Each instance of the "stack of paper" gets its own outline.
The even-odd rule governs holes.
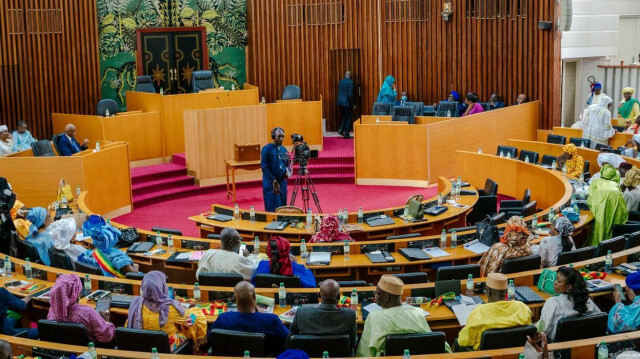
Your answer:
[[[311,252],[307,260],[307,265],[329,265],[331,261],[331,252],[319,252],[313,251],[315,252]]]
[[[470,314],[479,304],[468,305],[463,302],[463,304],[455,305],[451,308],[456,316],[459,322],[462,326],[466,325],[466,323]]]
[[[471,241],[463,245],[464,248],[477,254],[482,254],[489,250],[490,247],[484,244],[479,242],[480,241],[476,239],[476,240]]]
[[[451,255],[447,252],[438,247],[433,247],[429,248],[424,248],[422,249],[425,253],[433,258],[440,257],[448,256]]]

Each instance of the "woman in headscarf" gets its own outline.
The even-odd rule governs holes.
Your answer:
[[[78,304],[83,287],[80,278],[75,274],[63,274],[58,277],[54,285],[50,291],[50,308],[47,317],[48,320],[81,324],[85,326],[88,338],[93,342],[108,343],[112,342],[115,336],[115,325],[109,322],[110,316],[109,311],[99,313],[91,306]]]
[[[599,152],[597,159],[597,163],[600,168],[604,167],[605,164],[610,164],[614,169],[618,169],[623,163],[626,163],[622,157],[616,154],[608,152]],[[589,181],[589,185],[596,179],[601,178],[600,171],[599,173],[594,174]]]
[[[640,128],[640,115],[635,118],[635,122],[627,128],[624,132],[626,134],[638,135]]]
[[[625,201],[619,186],[620,177],[617,170],[610,164],[606,163],[601,169],[599,178],[592,180],[589,187],[589,196],[587,203],[594,217],[594,225],[591,234],[592,237],[590,245],[597,246],[602,241],[611,238],[613,226],[617,224],[625,224],[628,218],[628,213]]]
[[[78,261],[100,267],[104,276],[124,278],[127,272],[138,272],[137,267],[126,253],[113,247],[118,242],[118,238],[121,232],[111,225],[107,225],[105,219],[98,215],[91,215],[83,225],[83,231],[85,236],[90,236],[95,249],[86,251],[78,257]]]
[[[321,224],[320,231],[311,237],[308,243],[324,242],[345,241],[353,241],[349,234],[345,232],[340,232],[339,227],[339,223],[337,217],[332,215],[328,215],[323,219]]]
[[[448,102],[458,102],[458,108],[456,113],[452,114],[452,117],[458,117],[459,115],[460,114],[465,112],[466,106],[465,102],[461,101],[461,97],[459,93],[456,91],[451,91],[448,96],[448,98],[443,101]],[[438,103],[434,103],[434,108],[437,112],[438,108]]]
[[[562,149],[563,154],[558,157],[556,164],[558,169],[562,169],[564,165],[566,165],[567,175],[577,179],[584,171],[584,160],[581,156],[577,154],[577,149],[574,143],[565,144]]]
[[[136,329],[163,331],[169,336],[169,343],[172,351],[179,347],[185,340],[190,339],[196,348],[206,341],[207,329],[207,323],[206,318],[201,309],[197,308],[186,309],[177,301],[169,297],[165,274],[158,271],[152,271],[144,275],[141,285],[140,295],[134,298],[129,308],[127,322],[124,327]]]
[[[574,230],[574,226],[568,218],[563,216],[560,216],[555,219],[551,227],[551,235],[543,238],[542,239],[539,245],[533,245],[532,248],[533,254],[537,254],[541,256],[541,266],[542,268],[556,265],[558,257],[560,253],[576,249],[575,245],[571,236]]]
[[[625,280],[626,287],[625,290],[627,299],[631,302],[629,305],[624,305],[618,292],[614,290],[613,295],[615,303],[613,307],[609,310],[607,329],[608,333],[613,334],[630,331],[634,331],[640,329],[640,296],[635,295],[640,288],[640,272],[635,272],[627,276]]]
[[[640,102],[632,97],[634,93],[634,89],[630,87],[625,87],[622,91],[623,98],[620,103],[618,107],[618,126],[629,126],[633,120],[635,120],[640,113]]]
[[[32,243],[37,251],[41,261],[48,266],[50,265],[50,260],[48,250],[54,246],[54,241],[50,234],[46,229],[52,222],[52,218],[49,212],[45,209],[41,207],[35,207],[30,210],[26,217],[31,223],[29,230],[29,234],[25,239],[26,242]],[[36,260],[32,258],[31,260]]]
[[[609,139],[615,135],[615,129],[613,129],[611,122],[611,115],[610,108],[612,103],[612,99],[606,95],[601,98],[599,102],[592,104],[583,111],[580,116],[580,120],[571,126],[573,128],[583,129],[583,133],[582,137],[590,140],[590,148],[595,149],[596,145],[599,144],[607,145]]]
[[[466,110],[465,111],[461,116],[465,116],[472,115],[478,113],[484,112],[484,109],[480,103],[478,98],[475,94],[470,92],[466,96],[465,102],[466,106]]]
[[[2,157],[10,154],[13,153],[13,142],[11,138],[11,134],[9,133],[8,128],[6,125],[2,125],[1,127],[0,125],[0,157]]]
[[[86,248],[77,244],[71,244],[71,241],[76,237],[76,221],[72,218],[65,218],[51,224],[48,228],[48,230],[54,241],[54,245],[57,250],[64,251],[70,258],[75,269],[75,263],[80,255],[86,251]]]
[[[526,224],[522,218],[518,216],[512,216],[507,222],[503,236],[500,238],[500,242],[495,244],[486,252],[478,263],[481,270],[481,276],[485,276],[490,273],[501,272],[504,260],[510,258],[514,258],[532,255],[532,250],[529,241],[531,235],[526,226]]]
[[[626,203],[627,210],[630,212],[634,212],[638,211],[640,204],[640,171],[637,167],[633,167],[626,172],[621,187],[623,193],[623,197]]]
[[[393,76],[389,75],[385,79],[382,85],[377,98],[377,102],[387,103],[391,103],[391,104],[395,103],[397,95],[397,91],[395,90],[395,86],[394,84],[395,80]]]
[[[291,261],[290,254],[290,244],[288,240],[279,236],[275,236],[269,239],[266,250],[269,260],[264,260],[260,262],[252,278],[252,282],[255,286],[255,276],[258,274],[264,274],[268,273],[287,276],[295,276],[300,278],[300,285],[304,288],[316,288],[316,281],[312,272],[303,265]]]

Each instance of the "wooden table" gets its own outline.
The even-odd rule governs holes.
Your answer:
[[[255,170],[260,169],[261,164],[261,160],[249,161],[244,161],[240,162],[233,160],[225,160],[226,166],[226,181],[227,199],[231,194],[232,200],[235,204],[236,184],[235,177],[235,173],[237,169],[250,170]],[[229,174],[231,168],[231,179],[232,189],[230,189]]]

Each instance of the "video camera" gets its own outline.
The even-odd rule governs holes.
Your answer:
[[[318,157],[318,150],[310,150],[309,146],[304,140],[303,135],[299,134],[292,134],[291,137],[293,144],[293,160],[299,164],[301,174],[305,174],[307,167],[309,159]]]

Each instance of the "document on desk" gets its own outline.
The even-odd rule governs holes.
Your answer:
[[[466,325],[466,323],[470,314],[479,304],[472,305],[460,304],[459,305],[455,305],[451,308],[456,316],[459,322],[462,326]]]
[[[192,252],[181,252],[174,258],[177,260],[189,260],[191,253]]]
[[[433,258],[448,256],[452,255],[438,247],[432,247],[430,248],[424,248],[421,250],[425,252],[425,253]]]
[[[331,261],[331,252],[315,252],[315,251],[310,253],[309,257],[307,260],[307,265],[329,265]]]
[[[489,250],[490,247],[484,244],[479,242],[480,241],[476,239],[476,240],[471,241],[463,245],[464,248],[477,254],[482,254]]]

